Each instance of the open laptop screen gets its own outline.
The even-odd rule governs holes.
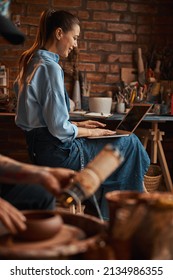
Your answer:
[[[120,123],[118,125],[116,129],[117,130],[123,130],[131,132],[133,132],[138,125],[139,121],[140,123],[141,121],[145,115],[150,109],[153,106],[150,104],[134,104],[130,110]]]

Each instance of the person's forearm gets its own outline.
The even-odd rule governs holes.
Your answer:
[[[45,166],[38,166],[30,164],[22,163],[5,156],[0,156],[0,182],[2,183],[13,184],[19,183],[18,184],[24,183],[22,184],[35,184],[44,186],[44,187],[54,195],[58,195],[60,191],[61,187],[62,187],[66,186],[74,175],[75,173],[74,171],[70,169],[60,168],[53,168]]]
[[[91,129],[80,127],[78,127],[78,133],[77,137],[79,138],[80,137],[87,137],[91,136]]]
[[[87,137],[91,136],[91,132],[89,128],[82,127],[81,124],[84,122],[79,123],[81,122],[71,122],[78,127],[78,133],[77,138],[82,137]]]
[[[38,179],[34,178],[38,172],[36,172],[37,167],[29,164],[21,163],[8,157],[1,155],[0,156],[0,182],[7,183],[12,183],[14,184],[18,182],[19,183],[23,183],[35,181]]]

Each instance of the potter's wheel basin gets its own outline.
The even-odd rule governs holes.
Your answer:
[[[49,239],[44,240],[36,242],[29,241],[19,241],[12,235],[8,234],[0,236],[0,259],[75,259],[77,255],[85,254],[90,248],[92,248],[106,231],[108,225],[99,219],[89,215],[77,214],[72,214],[67,211],[63,210],[59,210],[57,211],[52,211],[52,213],[59,215],[62,219],[63,223],[60,229],[55,236]],[[35,211],[31,211],[31,213]]]

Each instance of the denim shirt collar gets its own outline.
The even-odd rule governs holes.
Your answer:
[[[57,64],[59,61],[59,55],[52,52],[46,50],[40,49],[41,50],[37,50],[35,54],[36,55],[38,55],[46,59],[50,59],[55,61]]]

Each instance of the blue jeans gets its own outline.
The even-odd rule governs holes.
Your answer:
[[[70,168],[78,171],[84,168],[103,148],[106,144],[111,143],[114,147],[118,149],[124,158],[123,162],[105,181],[100,187],[96,194],[97,199],[103,216],[105,220],[109,218],[109,212],[107,202],[105,198],[105,193],[115,190],[132,190],[142,192],[143,190],[143,178],[148,169],[150,162],[148,155],[137,136],[133,134],[127,137],[99,139],[77,138],[73,141],[69,143],[63,143],[55,137],[50,134],[47,128],[38,128],[26,133],[26,138],[30,156],[38,165],[45,165],[55,167],[59,167]]]

